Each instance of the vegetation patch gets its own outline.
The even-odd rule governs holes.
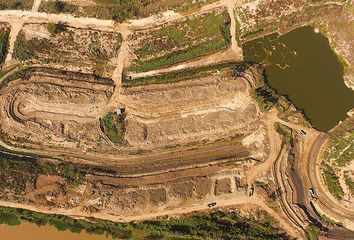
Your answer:
[[[52,35],[50,36],[55,36],[57,34],[65,31],[66,29],[65,25],[61,23],[56,24],[54,23],[49,23],[47,24],[47,28],[48,32]]]
[[[118,56],[118,52],[121,45],[121,35],[118,33],[105,32],[87,29],[79,29],[66,26],[60,23],[58,24],[50,23],[48,24],[26,24],[17,37],[15,44],[14,55],[16,59],[26,62],[30,61],[38,64],[55,65],[66,70],[70,70],[74,69],[90,73],[94,73],[101,76],[110,76],[113,72],[116,66],[115,62]],[[37,29],[37,32],[32,31],[33,28]]]
[[[15,10],[29,10],[32,8],[34,0],[0,0],[0,10],[12,9]]]
[[[0,65],[2,65],[5,60],[6,56],[8,50],[9,40],[10,29],[6,27],[0,27]]]
[[[319,228],[313,225],[309,225],[311,226],[306,227],[306,234],[309,240],[319,240],[319,238],[321,231]]]
[[[209,76],[214,74],[218,74],[219,71],[228,71],[231,77],[233,73],[232,69],[236,67],[244,67],[245,70],[249,68],[251,64],[240,62],[226,62],[226,63],[214,65],[210,65],[202,67],[196,68],[192,68],[174,71],[159,75],[153,75],[153,76],[130,79],[126,76],[123,79],[123,85],[129,87],[142,85],[153,84],[165,84],[194,79],[198,79]]]
[[[230,25],[230,21],[229,16],[226,12],[219,10],[219,12],[213,12],[204,14],[197,17],[188,19],[185,21],[176,22],[152,29],[137,31],[133,35],[139,39],[134,42],[132,47],[136,57],[129,70],[136,72],[142,72],[165,67],[201,56],[205,54],[227,48],[231,44]]]
[[[354,182],[353,177],[352,178],[349,174],[349,171],[345,171],[344,174],[344,176],[345,182],[349,189],[351,195],[354,195]],[[353,176],[353,172],[352,175]]]
[[[40,11],[42,11],[50,13],[57,13],[55,14],[64,13],[68,13],[72,14],[78,11],[79,9],[79,7],[75,5],[63,1],[57,0],[53,1],[46,1],[40,4]]]
[[[50,0],[44,2],[41,4],[40,11],[51,13],[69,13],[81,17],[91,17],[103,19],[110,19],[121,22],[129,18],[141,18],[160,13],[168,10],[172,10],[180,12],[188,12],[196,10],[203,6],[218,1],[216,0],[185,0],[181,1],[175,0],[132,0],[128,1],[124,0],[96,0],[91,3],[87,3],[84,5],[79,5],[74,3],[70,3],[59,0]]]
[[[292,129],[280,123],[276,122],[275,125],[275,129],[280,135],[282,139],[283,144],[291,144],[293,141],[292,133]]]
[[[324,214],[322,214],[321,217],[324,221],[333,225],[335,225],[339,227],[343,227],[343,223],[339,222],[334,220],[328,216]]]
[[[354,128],[350,128],[352,129],[348,129],[345,133],[341,134],[335,134],[331,135],[329,148],[327,148],[326,153],[326,157],[325,161],[328,162],[332,163],[333,166],[342,167],[349,165],[350,163],[354,158],[354,153],[353,149],[354,145]]]
[[[81,184],[84,180],[84,173],[77,167],[72,164],[68,163],[61,163],[57,164],[46,162],[48,163],[42,163],[38,161],[36,157],[32,157],[20,156],[7,153],[0,151],[0,180],[1,178],[0,189],[2,190],[6,189],[10,189],[20,195],[24,193],[27,188],[35,188],[35,186],[37,179],[40,174],[45,175],[53,175],[62,177],[70,187],[76,187]]]
[[[290,239],[288,235],[276,227],[274,222],[262,212],[258,213],[257,217],[249,218],[245,218],[232,211],[216,211],[209,213],[196,213],[176,219],[165,219],[123,224],[109,221],[90,218],[86,219],[73,219],[69,217],[58,215],[37,213],[22,209],[16,209],[4,207],[0,207],[0,223],[16,225],[23,221],[34,223],[40,226],[48,224],[56,228],[61,231],[65,230],[69,230],[75,233],[79,233],[84,230],[89,233],[98,234],[100,235],[105,234],[117,239],[201,239],[268,239],[279,240]]]
[[[330,193],[336,198],[340,200],[343,198],[344,194],[343,190],[339,182],[339,178],[336,174],[333,168],[327,164],[322,164],[322,171],[323,177],[325,181],[327,187]]]
[[[258,104],[260,108],[263,112],[267,112],[277,103],[278,97],[275,93],[275,92],[270,89],[266,87],[258,87],[253,91],[251,95],[255,99]]]
[[[240,42],[245,42],[273,32],[285,32],[298,27],[303,26],[305,22],[310,25],[317,25],[318,22],[323,22],[323,17],[331,16],[331,13],[336,12],[341,15],[340,11],[342,7],[340,4],[336,4],[335,2],[344,2],[340,0],[329,3],[319,1],[317,4],[304,4],[304,1],[300,0],[291,1],[285,0],[277,0],[268,2],[258,1],[260,2],[250,1],[235,8],[235,17],[237,21],[237,25],[238,37]]]
[[[123,114],[118,114],[114,112],[109,112],[107,115],[100,119],[100,121],[101,129],[112,142],[118,144],[122,144],[124,140],[125,126],[124,121],[125,115]]]

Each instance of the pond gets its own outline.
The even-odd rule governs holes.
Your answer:
[[[327,131],[334,127],[340,121],[346,118],[346,113],[354,107],[354,91],[346,87],[343,77],[344,69],[333,50],[330,47],[328,39],[320,33],[316,33],[313,27],[301,27],[281,36],[277,34],[273,34],[245,43],[243,47],[245,61],[252,61],[260,63],[265,67],[266,71],[268,84],[280,94],[287,96],[298,109],[303,110],[306,116],[315,128],[322,131]]]
[[[55,228],[51,226],[47,225],[39,227],[35,224],[26,222],[24,222],[19,225],[14,226],[4,225],[5,224],[0,225],[0,239],[3,240],[112,240],[111,236],[108,238],[104,235],[97,235],[93,234],[91,235],[84,232],[79,234],[68,231],[69,230],[63,231],[59,231]]]

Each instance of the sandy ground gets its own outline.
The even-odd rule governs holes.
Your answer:
[[[165,87],[148,86],[143,88],[127,89],[122,88],[122,73],[129,57],[127,37],[134,29],[145,28],[187,17],[173,12],[164,12],[160,18],[156,16],[115,25],[113,21],[90,18],[77,18],[69,15],[37,13],[41,0],[35,0],[32,11],[0,10],[0,20],[11,24],[9,53],[6,58],[7,65],[13,62],[12,56],[16,37],[25,23],[34,23],[63,22],[69,26],[77,28],[85,28],[122,33],[123,40],[115,70],[112,77],[114,86],[94,86],[91,82],[86,89],[57,80],[52,81],[30,80],[24,84],[15,81],[1,97],[1,117],[9,117],[1,120],[2,128],[18,133],[20,137],[27,137],[28,130],[39,129],[33,132],[33,140],[44,142],[49,140],[40,139],[46,130],[55,146],[60,142],[62,146],[70,149],[67,156],[80,162],[104,166],[109,165],[119,173],[120,179],[110,176],[101,177],[94,176],[79,189],[71,190],[60,180],[51,179],[53,187],[60,193],[64,187],[75,199],[72,209],[58,208],[48,209],[45,201],[56,201],[48,196],[44,200],[38,197],[48,190],[45,184],[38,187],[41,193],[32,192],[32,197],[42,201],[43,205],[34,206],[31,204],[0,201],[0,205],[24,208],[36,211],[74,216],[87,216],[118,221],[143,220],[165,215],[173,215],[208,209],[207,203],[216,202],[216,207],[231,206],[237,204],[254,204],[260,206],[281,222],[282,226],[292,235],[301,238],[297,228],[287,221],[282,221],[285,217],[265,204],[267,200],[256,190],[255,196],[247,197],[248,190],[260,179],[266,179],[274,165],[277,172],[281,172],[284,168],[278,160],[285,156],[285,152],[281,151],[281,141],[274,128],[274,122],[282,123],[297,132],[304,128],[307,133],[299,159],[303,162],[303,177],[308,187],[313,184],[321,199],[315,203],[329,215],[340,220],[349,228],[353,228],[353,214],[351,210],[339,205],[324,189],[320,179],[318,165],[318,152],[323,144],[320,134],[314,130],[284,121],[278,118],[275,109],[263,115],[252,101],[248,93],[250,88],[231,83],[229,85],[213,80],[201,81],[197,84],[184,83]],[[114,110],[121,105],[127,106],[128,115],[128,142],[137,147],[170,143],[191,144],[192,140],[227,138],[209,145],[197,145],[197,149],[185,147],[175,150],[162,150],[139,156],[120,152],[123,148],[115,148],[116,155],[83,152],[76,149],[77,141],[71,141],[68,145],[68,137],[98,141],[89,135],[99,136],[99,117],[110,110]],[[189,67],[197,67],[219,62],[242,59],[242,52],[237,43],[234,29],[236,25],[233,12],[238,0],[224,0],[203,7],[198,13],[226,6],[231,17],[232,43],[230,49],[164,69],[136,74],[128,74],[133,78],[158,74]],[[259,164],[244,161],[253,151],[268,152]],[[228,141],[231,131],[244,134],[243,147],[238,141]],[[33,153],[43,153],[43,150],[25,150],[0,142],[10,149]],[[52,148],[49,156],[61,156],[63,150]],[[223,180],[227,183],[215,194],[215,184]],[[155,193],[166,192],[166,196],[157,200],[150,197],[160,194],[151,194],[149,190]],[[242,179],[246,184],[239,189],[236,185],[236,179]],[[207,190],[199,186],[209,181],[211,186]],[[64,194],[57,199],[70,201]],[[92,208],[98,208],[98,212],[88,211]],[[150,207],[157,201],[165,202]],[[221,164],[234,164],[229,168]],[[215,119],[227,120],[214,122]],[[259,145],[267,145],[261,149]],[[260,131],[257,135],[251,133]],[[124,177],[129,179],[129,185]]]

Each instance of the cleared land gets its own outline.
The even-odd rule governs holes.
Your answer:
[[[352,235],[314,212],[317,205],[339,217],[345,227],[350,227],[353,214],[344,204],[339,205],[335,199],[328,201],[325,191],[311,181],[314,173],[320,175],[314,163],[321,147],[321,134],[310,127],[299,112],[284,98],[279,96],[264,83],[265,76],[261,66],[243,63],[208,66],[212,63],[236,59],[235,43],[231,48],[230,32],[233,8],[238,12],[240,7],[258,8],[260,1],[220,1],[194,12],[194,10],[211,1],[150,1],[132,1],[128,3],[83,1],[43,2],[42,9],[48,6],[58,12],[65,12],[69,15],[57,15],[32,12],[6,11],[0,16],[22,31],[18,36],[14,56],[23,66],[44,65],[50,68],[31,68],[2,79],[0,86],[0,127],[2,131],[0,152],[0,205],[23,208],[41,212],[80,217],[76,220],[61,216],[50,216],[50,223],[76,231],[87,229],[95,232],[122,233],[123,238],[134,236],[137,225],[141,235],[146,230],[154,236],[139,235],[157,240],[156,229],[166,237],[199,237],[232,238],[239,235],[235,229],[248,229],[253,226],[237,220],[236,215],[210,215],[212,222],[194,214],[180,220],[160,221],[130,225],[92,220],[92,217],[119,222],[139,221],[164,216],[170,216],[237,204],[257,205],[266,210],[294,237],[303,238],[306,230],[315,238],[321,230],[340,239],[353,239]],[[268,23],[262,35],[281,23],[271,21],[280,17],[288,20],[285,31],[308,19],[299,13],[299,22],[292,19],[306,2],[272,1],[265,8],[265,14],[248,15]],[[95,13],[91,17],[102,17],[108,9],[119,8],[124,14],[115,18],[120,21],[127,17],[138,18],[162,11],[183,9],[185,3],[189,14],[177,14],[169,11],[161,14],[162,20],[153,25],[157,16],[147,19],[129,20],[122,24],[94,19],[74,18],[70,15],[82,16],[85,6],[90,6]],[[340,14],[343,6],[323,1],[311,4],[309,19],[319,12]],[[43,215],[5,211],[5,217],[16,222],[15,214],[23,214],[35,222],[47,223]],[[339,180],[351,190],[353,183],[352,164],[348,164]],[[251,18],[249,28],[237,33],[243,41],[259,35],[246,33],[258,27]],[[314,186],[319,197],[317,202],[308,195],[309,181]],[[272,229],[272,234],[261,232],[261,238],[279,237]],[[117,108],[126,108],[124,115],[116,115]],[[195,61],[202,60],[207,55],[212,58],[194,65]],[[243,208],[246,215],[255,216],[254,212]],[[222,227],[222,231],[213,223],[214,217]],[[305,137],[297,134],[303,129],[308,133]],[[199,236],[200,225],[207,226]],[[139,7],[140,12],[134,12],[133,5]],[[12,31],[11,44],[17,33]],[[113,18],[113,9],[106,18]],[[291,6],[299,7],[294,12]],[[102,5],[104,14],[100,15]]]

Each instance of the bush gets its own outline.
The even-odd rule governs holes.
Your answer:
[[[64,25],[61,23],[56,24],[54,23],[49,23],[47,24],[47,28],[48,32],[52,35],[50,36],[55,36],[57,34],[65,31],[66,29],[65,25]]]
[[[334,197],[338,199],[342,199],[344,194],[343,190],[339,182],[339,178],[336,174],[333,168],[327,164],[324,164],[323,172],[323,176],[326,184],[329,191]]]
[[[1,65],[4,61],[6,57],[8,47],[8,43],[10,30],[6,28],[7,29],[1,29],[0,32],[0,63]]]
[[[77,11],[78,9],[78,7],[74,5],[58,0],[54,1],[50,1],[42,3],[43,5],[42,7],[43,9],[53,13],[73,13]]]
[[[23,61],[33,58],[33,56],[31,52],[30,53],[31,42],[26,40],[24,34],[20,32],[20,33],[17,37],[16,42],[15,40],[14,54],[15,58]]]
[[[102,131],[103,131],[110,140],[114,143],[123,143],[124,137],[125,128],[124,123],[124,115],[122,114],[118,116],[115,112],[111,112],[107,114],[107,115],[100,119],[100,123]]]

